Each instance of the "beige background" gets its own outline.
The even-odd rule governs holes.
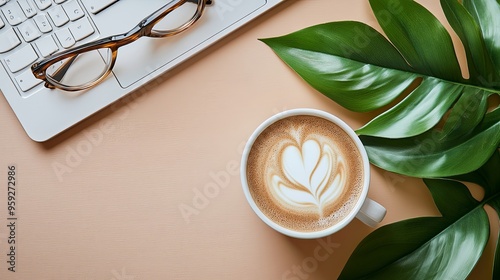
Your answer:
[[[378,28],[367,1],[290,0],[258,19],[169,74],[158,79],[146,88],[106,109],[52,140],[42,144],[31,141],[25,134],[4,98],[0,96],[0,164],[1,174],[6,174],[8,164],[16,164],[18,171],[17,273],[8,273],[6,261],[6,189],[2,188],[0,194],[0,279],[288,279],[299,266],[303,274],[294,279],[335,279],[358,243],[373,230],[356,220],[342,231],[321,241],[333,245],[325,249],[318,240],[299,240],[283,236],[267,227],[251,210],[242,194],[238,172],[241,149],[247,138],[260,122],[282,110],[301,107],[317,108],[338,115],[354,128],[358,128],[375,115],[350,113],[312,89],[280,61],[258,38],[278,36],[312,25],[330,21],[360,20]],[[388,213],[383,224],[417,216],[438,214],[428,192],[420,180],[397,176],[373,167],[372,187],[369,196],[386,206]],[[470,279],[487,279],[490,275],[494,244],[490,243]],[[442,19],[438,1],[426,0],[421,2]],[[198,195],[206,189],[212,190],[211,197],[203,201]],[[64,173],[54,171],[55,166],[65,166]],[[181,209],[191,209],[190,215],[182,216]],[[315,252],[321,253],[321,261],[316,260]],[[7,178],[0,178],[5,186]]]

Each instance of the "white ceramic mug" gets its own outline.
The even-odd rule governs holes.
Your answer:
[[[356,133],[347,124],[337,117],[326,112],[314,109],[309,109],[303,108],[285,111],[277,114],[264,121],[253,133],[246,144],[242,156],[240,171],[243,190],[247,200],[253,210],[267,225],[281,233],[291,237],[307,239],[320,238],[333,234],[343,228],[352,221],[355,217],[369,226],[374,227],[384,219],[386,213],[386,209],[378,203],[368,198],[367,195],[370,183],[370,165],[366,151],[362,143]],[[348,134],[358,149],[362,159],[363,169],[364,174],[363,178],[362,191],[356,204],[346,216],[339,222],[323,230],[310,232],[304,232],[288,229],[276,223],[265,215],[257,205],[254,200],[249,190],[247,179],[247,162],[249,154],[256,139],[267,127],[281,119],[299,115],[304,115],[320,117],[334,123]]]

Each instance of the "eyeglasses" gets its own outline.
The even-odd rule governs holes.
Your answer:
[[[177,0],[169,3],[144,19],[130,31],[120,35],[116,35],[90,42],[74,48],[57,53],[32,65],[31,69],[36,78],[45,80],[45,87],[52,89],[58,88],[67,91],[81,91],[92,87],[103,81],[110,73],[115,64],[119,48],[135,41],[142,37],[162,38],[176,35],[190,28],[202,15],[206,6],[212,4],[213,0]],[[170,13],[171,17],[166,18]]]

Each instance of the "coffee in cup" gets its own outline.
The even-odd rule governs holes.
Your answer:
[[[252,207],[264,221],[285,234],[300,237],[313,237],[322,232],[326,233],[343,226],[356,215],[365,201],[369,183],[369,168],[366,153],[355,133],[344,123],[337,118],[324,112],[310,109],[296,109],[279,114],[267,120],[255,131],[246,146],[242,161],[242,180],[243,188]],[[380,205],[378,215],[385,214],[385,209]]]

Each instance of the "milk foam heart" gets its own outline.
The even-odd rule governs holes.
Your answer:
[[[280,174],[273,174],[270,185],[277,201],[289,206],[306,209],[311,208],[315,211],[322,217],[324,207],[338,199],[346,187],[345,161],[340,157],[340,153],[337,148],[327,144],[320,145],[318,141],[310,139],[304,142],[301,147],[291,144],[285,147],[281,155],[280,164],[286,178],[281,178]]]

